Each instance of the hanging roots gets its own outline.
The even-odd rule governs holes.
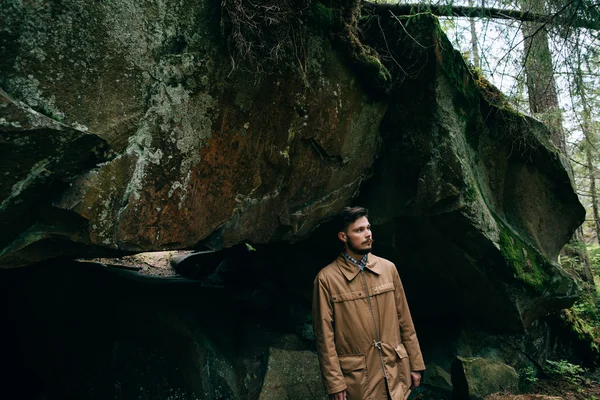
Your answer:
[[[276,70],[287,56],[293,55],[300,42],[304,41],[306,25],[303,21],[311,0],[222,0],[222,6],[221,29],[227,43],[232,62],[232,69],[238,68],[260,72]]]

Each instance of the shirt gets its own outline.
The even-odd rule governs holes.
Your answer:
[[[351,262],[356,265],[362,270],[363,270],[367,262],[367,255],[364,255],[360,261],[355,260],[354,258],[349,255],[345,250],[343,253],[346,258]]]

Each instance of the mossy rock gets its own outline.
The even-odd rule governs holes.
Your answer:
[[[482,399],[494,393],[507,391],[513,393],[518,392],[519,386],[519,376],[514,368],[498,361],[477,357],[463,357],[457,356],[452,365],[451,375],[456,400],[477,400]]]
[[[504,222],[497,219],[500,233],[500,250],[506,262],[513,270],[516,278],[533,288],[541,293],[551,283],[552,275],[548,272],[551,267],[548,260],[540,254],[538,250],[526,242]]]

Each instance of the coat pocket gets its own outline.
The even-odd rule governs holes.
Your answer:
[[[399,343],[394,349],[400,359],[407,358],[408,356],[405,346],[401,343]]]
[[[412,381],[409,357],[405,347],[402,343],[399,343],[394,349],[398,357],[398,366],[400,378],[402,382],[407,388],[411,386]]]
[[[351,355],[339,356],[339,360],[341,369],[344,374],[352,372],[358,370],[366,368],[366,360],[365,355],[361,354],[359,355]]]
[[[366,358],[364,354],[358,354],[356,355],[351,355],[339,356],[340,366],[344,376],[344,379],[347,385],[347,397],[350,399],[363,399],[366,388],[367,377],[366,362]]]
[[[395,287],[393,282],[388,282],[371,288],[370,295],[373,296],[393,291],[395,290]]]

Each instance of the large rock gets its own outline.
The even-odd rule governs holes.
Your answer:
[[[372,208],[371,221],[377,225],[379,252],[399,262],[399,268],[419,315],[426,316],[434,323],[442,316],[450,320],[469,319],[500,331],[522,331],[536,319],[552,310],[571,306],[578,295],[577,285],[557,264],[557,254],[584,217],[584,211],[573,189],[569,176],[563,166],[564,158],[549,141],[550,133],[540,122],[515,112],[499,92],[467,68],[460,54],[452,50],[449,42],[433,28],[437,23],[430,19],[428,29],[414,29],[414,35],[394,42],[393,54],[411,54],[413,59],[404,62],[408,76],[390,98],[388,112],[380,127],[383,145],[372,179],[362,187],[360,202]],[[388,38],[399,26],[393,18],[374,21],[364,27],[371,45],[381,47],[383,31]],[[410,70],[409,65],[419,65],[419,71]]]
[[[90,2],[68,1],[55,11],[49,3],[17,4],[2,9],[2,38],[9,43],[0,62],[2,73],[0,84],[16,97],[69,123],[78,123],[108,141],[117,157],[80,178],[56,203],[59,208],[77,213],[89,222],[87,233],[93,245],[132,251],[160,249],[189,248],[212,236],[212,247],[229,246],[249,237],[256,243],[306,236],[325,217],[351,201],[370,172],[379,139],[377,130],[387,104],[372,100],[365,94],[327,40],[317,35],[306,38],[301,54],[288,61],[298,68],[285,66],[279,75],[257,75],[236,69],[219,39],[219,8],[214,1],[189,2],[161,1]]]
[[[269,351],[269,360],[267,366],[267,370],[260,395],[259,400],[305,400],[328,399],[321,378],[318,360],[315,353],[307,351],[293,351],[271,348]]]
[[[439,390],[448,392],[452,392],[453,387],[452,386],[451,375],[442,368],[434,363],[431,363],[426,365],[426,371],[423,382],[424,385],[428,385],[434,388]]]
[[[453,364],[451,373],[455,396],[460,400],[471,400],[482,399],[494,393],[507,391],[511,393],[518,392],[519,377],[514,368],[497,361],[481,358],[469,358],[457,357]]]
[[[425,277],[430,283],[425,293],[435,302],[443,302],[449,318],[464,311],[487,326],[519,332],[547,311],[571,305],[577,295],[576,285],[556,264],[556,254],[585,215],[558,153],[550,143],[547,129],[539,122],[514,112],[498,91],[468,70],[461,56],[454,51],[433,18],[421,18],[410,35],[400,34],[395,18],[366,19],[361,28],[374,48],[406,55],[396,60],[403,70],[390,69],[401,83],[388,89],[389,98],[376,100],[366,94],[342,59],[317,30],[304,38],[303,57],[284,61],[279,73],[255,75],[236,68],[221,43],[216,23],[220,6],[210,1],[182,3],[161,0],[157,2],[103,2],[84,5],[69,0],[56,11],[43,2],[34,5],[17,3],[2,9],[2,51],[0,84],[21,100],[47,114],[97,134],[109,143],[114,158],[81,175],[53,199],[52,213],[80,221],[62,230],[63,239],[121,251],[188,249],[204,244],[216,250],[245,241],[257,243],[299,240],[361,192],[360,202],[372,208],[372,221],[386,238],[377,242],[380,253],[418,268],[402,272],[411,287]],[[22,265],[15,254],[25,245],[4,240],[4,266]],[[50,249],[37,249],[33,261],[61,253],[62,242]],[[22,224],[9,225],[11,239],[24,233]],[[36,230],[26,235],[29,244],[45,236]],[[433,309],[428,301],[418,301],[424,314]],[[383,31],[389,37],[399,37],[389,49]],[[91,41],[100,30],[109,33]]]

